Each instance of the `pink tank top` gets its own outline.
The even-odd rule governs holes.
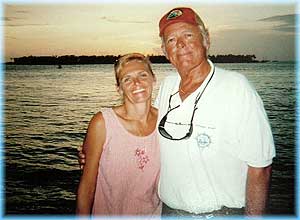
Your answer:
[[[143,137],[135,136],[127,131],[122,125],[112,109],[105,109],[102,113],[105,121],[106,133],[106,140],[103,147],[103,151],[100,160],[94,202],[92,211],[93,215],[161,215],[161,203],[158,196],[158,186],[160,166],[160,154],[157,134],[156,129],[150,135]]]

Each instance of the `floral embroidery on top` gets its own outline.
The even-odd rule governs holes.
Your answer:
[[[142,172],[145,166],[150,160],[148,156],[147,154],[146,156],[146,152],[144,148],[143,149],[139,148],[138,147],[135,151],[135,155],[137,158],[137,160],[138,168],[142,170]]]

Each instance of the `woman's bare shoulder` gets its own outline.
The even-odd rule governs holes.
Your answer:
[[[89,124],[91,124],[88,126],[92,127],[97,128],[103,128],[105,122],[104,120],[103,113],[100,111],[95,114],[94,115],[91,119]]]

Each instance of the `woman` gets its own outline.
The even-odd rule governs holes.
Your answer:
[[[94,115],[89,124],[83,148],[86,155],[86,163],[84,167],[78,190],[77,203],[77,215],[161,215],[161,203],[157,194],[157,187],[159,175],[160,163],[160,158],[158,142],[156,130],[157,113],[157,109],[151,106],[151,99],[153,87],[156,80],[151,68],[149,60],[141,54],[137,53],[133,53],[122,56],[114,66],[118,92],[124,98],[124,103],[119,106],[104,110]]]

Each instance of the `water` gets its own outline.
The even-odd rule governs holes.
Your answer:
[[[4,89],[5,95],[4,108],[5,132],[4,136],[5,158],[5,204],[4,208],[6,214],[74,214],[75,208],[76,192],[80,176],[77,160],[77,147],[82,143],[88,123],[92,116],[102,108],[119,104],[121,100],[116,92],[112,65],[87,65],[65,66],[60,70],[55,66],[12,66],[7,66],[4,75]],[[295,192],[294,188],[295,174],[295,108],[296,104],[295,75],[294,63],[279,63],[217,64],[217,66],[243,73],[254,85],[264,101],[265,107],[269,117],[273,132],[277,150],[277,156],[274,161],[272,183],[270,194],[270,210],[272,214],[295,214]],[[159,82],[173,68],[168,64],[154,64],[153,68]],[[159,84],[158,82],[153,93],[157,94]]]

